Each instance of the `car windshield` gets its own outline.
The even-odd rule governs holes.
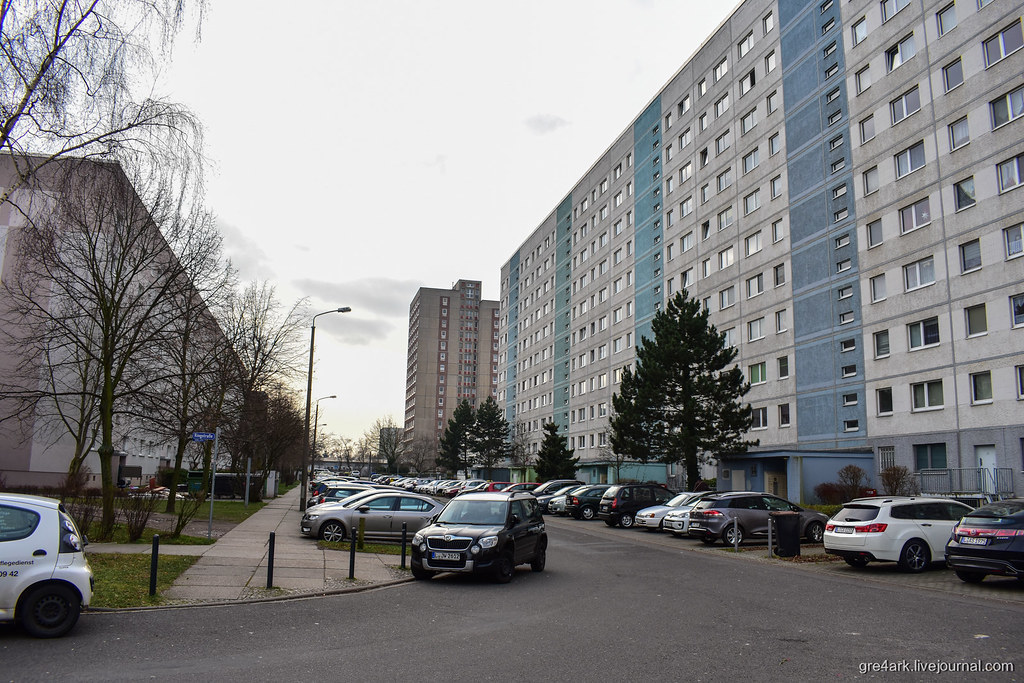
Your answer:
[[[996,518],[1017,517],[1019,520],[1024,517],[1024,502],[1020,501],[1001,501],[988,504],[968,514],[968,518],[984,518],[989,519]]]
[[[676,496],[671,499],[665,503],[666,506],[671,507],[677,507],[682,505],[687,502],[691,498],[693,494],[689,493],[684,493]]]
[[[381,493],[381,490],[372,489],[360,492],[346,498],[341,501],[342,507],[349,508],[355,507],[361,501],[370,496]]]
[[[847,505],[833,517],[833,521],[848,522],[868,521],[876,518],[879,511],[879,507],[871,505],[854,504],[852,505]]]
[[[577,483],[572,485],[566,486],[555,491],[553,495],[557,496],[569,493],[578,487]]]
[[[491,526],[504,524],[507,516],[507,502],[499,500],[467,500],[453,499],[444,509],[438,517],[437,524],[480,525]]]

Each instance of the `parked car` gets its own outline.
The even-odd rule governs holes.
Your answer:
[[[396,540],[401,538],[403,522],[407,524],[407,533],[412,534],[428,524],[430,520],[443,506],[437,501],[425,495],[396,491],[381,491],[367,495],[356,495],[339,504],[308,508],[300,523],[300,530],[302,534],[334,542],[345,541],[353,526],[358,525],[360,519],[365,519],[365,534],[367,538],[386,540]]]
[[[548,506],[551,500],[558,496],[563,496],[570,491],[579,487],[580,484],[572,483],[549,493],[543,494],[537,494],[536,491],[533,492],[539,503],[540,504],[542,513],[548,513],[549,509]]]
[[[1013,576],[1024,583],[1024,497],[998,501],[982,506],[963,517],[954,529],[945,549],[946,562],[961,580],[970,583],[979,583],[988,575]]]
[[[449,501],[433,523],[417,532],[413,539],[411,558],[411,571],[416,580],[425,580],[442,571],[473,573],[490,573],[497,582],[506,583],[512,579],[516,565],[530,564],[532,571],[539,572],[545,568],[548,541],[544,523],[536,498],[525,492],[489,492],[485,493],[467,493]]]
[[[670,532],[675,536],[687,536],[690,522],[690,514],[693,507],[698,501],[710,495],[724,492],[712,491],[704,491],[694,494],[684,503],[667,512],[662,521],[662,530]]]
[[[502,489],[503,491],[510,492],[532,492],[541,485],[535,482],[521,482],[512,484]]]
[[[664,517],[670,512],[685,504],[696,496],[697,494],[693,492],[681,492],[663,504],[648,507],[640,510],[635,514],[634,519],[636,527],[648,530],[661,530]]]
[[[573,479],[554,479],[546,482],[536,488],[532,491],[539,501],[541,496],[552,494],[556,491],[564,488],[567,486],[574,484],[578,486],[584,484],[585,482]]]
[[[829,521],[824,534],[825,553],[841,556],[852,567],[863,567],[872,561],[896,561],[905,572],[923,572],[933,559],[944,560],[945,547],[957,522],[973,508],[953,499],[891,496],[855,499],[849,502]]]
[[[325,503],[341,501],[357,493],[364,491],[378,491],[379,489],[374,488],[364,485],[346,485],[344,486],[330,487],[322,494],[317,497],[311,498],[306,507]]]
[[[768,535],[771,512],[798,512],[800,516],[799,535],[812,543],[820,542],[828,517],[822,513],[802,508],[790,502],[770,494],[753,492],[731,492],[706,496],[691,509],[688,535],[699,539],[711,545],[720,539],[727,545],[741,542],[747,538]]]
[[[0,493],[0,557],[5,562],[0,568],[0,621],[17,621],[27,633],[35,637],[59,637],[70,631],[77,622],[82,608],[90,603],[94,585],[94,576],[83,549],[87,541],[59,501],[54,499],[20,494]]]
[[[566,510],[567,500],[568,496],[577,491],[582,491],[587,488],[587,484],[580,486],[571,486],[563,493],[554,495],[548,500],[545,513],[547,514],[563,516],[567,514]]]
[[[605,484],[584,486],[584,488],[575,490],[566,497],[566,513],[576,519],[592,520],[597,516],[597,508],[603,495],[612,486]]]
[[[488,482],[474,479],[475,480],[467,480],[459,481],[454,485],[445,490],[443,495],[453,497],[465,492],[467,492],[483,486],[487,486]]]
[[[603,494],[598,505],[597,516],[611,526],[619,525],[625,528],[633,527],[636,512],[641,509],[666,502],[676,494],[663,486],[655,484],[625,484],[611,486]]]

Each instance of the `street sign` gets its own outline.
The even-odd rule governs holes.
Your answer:
[[[216,437],[216,434],[212,432],[193,432],[192,437],[192,441],[199,442],[214,441]]]

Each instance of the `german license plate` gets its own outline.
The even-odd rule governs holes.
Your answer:
[[[834,528],[834,532],[840,534],[852,534],[854,531],[853,527],[837,526]]]
[[[461,553],[455,552],[431,552],[431,559],[435,560],[448,561],[457,561],[461,559]]]
[[[987,545],[989,539],[984,537],[960,537],[960,543],[968,545]]]

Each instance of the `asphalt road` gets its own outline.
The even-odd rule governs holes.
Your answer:
[[[54,641],[31,640],[13,626],[0,626],[0,679],[97,681],[136,680],[296,681],[513,680],[539,681],[760,680],[888,679],[893,680],[1024,680],[1024,607],[1016,603],[887,585],[711,553],[688,552],[659,541],[659,535],[607,528],[602,522],[550,523],[548,569],[539,575],[522,566],[511,584],[497,585],[481,579],[451,575],[364,593],[262,604],[85,614],[70,636]],[[938,666],[963,663],[1013,663],[1015,673],[860,673],[862,664],[906,662]]]

